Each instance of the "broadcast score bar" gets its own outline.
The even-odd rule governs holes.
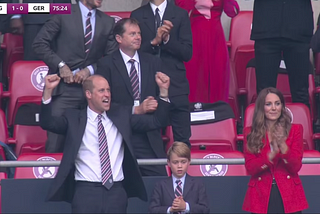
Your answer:
[[[14,15],[23,14],[71,14],[71,4],[48,3],[19,3],[21,4],[0,3],[0,14],[10,14]]]

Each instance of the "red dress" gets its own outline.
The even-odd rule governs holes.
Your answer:
[[[220,18],[223,11],[225,2],[230,0],[213,0],[213,7],[209,8],[212,17],[208,19],[195,8],[196,0],[176,0],[176,5],[180,6],[188,11],[190,15],[191,26],[193,35],[193,56],[191,60],[185,64],[190,87],[189,102],[199,102],[212,103],[220,100],[228,102],[229,82],[230,69],[229,58],[225,37]]]

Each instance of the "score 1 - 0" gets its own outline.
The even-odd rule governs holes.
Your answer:
[[[7,4],[7,14],[28,14],[28,4],[24,3],[20,3],[22,4]]]

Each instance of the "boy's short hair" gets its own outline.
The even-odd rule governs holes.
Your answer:
[[[191,158],[191,155],[189,147],[185,143],[181,142],[175,141],[168,150],[167,153],[167,158],[169,161],[172,154],[173,153],[175,153],[178,157],[187,158],[190,162]]]

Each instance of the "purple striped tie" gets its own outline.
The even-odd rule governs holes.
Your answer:
[[[91,46],[92,40],[92,28],[90,20],[91,16],[91,12],[90,11],[87,15],[86,23],[85,36],[84,40],[85,44],[85,51],[86,55],[88,54]]]
[[[102,122],[102,116],[100,113],[98,116],[98,131],[99,147],[99,151],[101,167],[101,180],[103,185],[108,189],[109,189],[112,187],[113,183],[112,172],[110,160],[109,155],[107,140],[106,135]]]
[[[134,100],[138,100],[140,99],[139,86],[139,80],[136,68],[135,67],[135,61],[134,59],[130,59],[129,62],[131,63],[130,76],[130,81],[132,86],[133,96]]]
[[[182,186],[182,181],[180,180],[176,180],[175,182],[177,185],[174,192],[176,198],[180,196],[182,196],[182,188],[181,184]],[[183,212],[177,212],[176,213],[180,214]]]

